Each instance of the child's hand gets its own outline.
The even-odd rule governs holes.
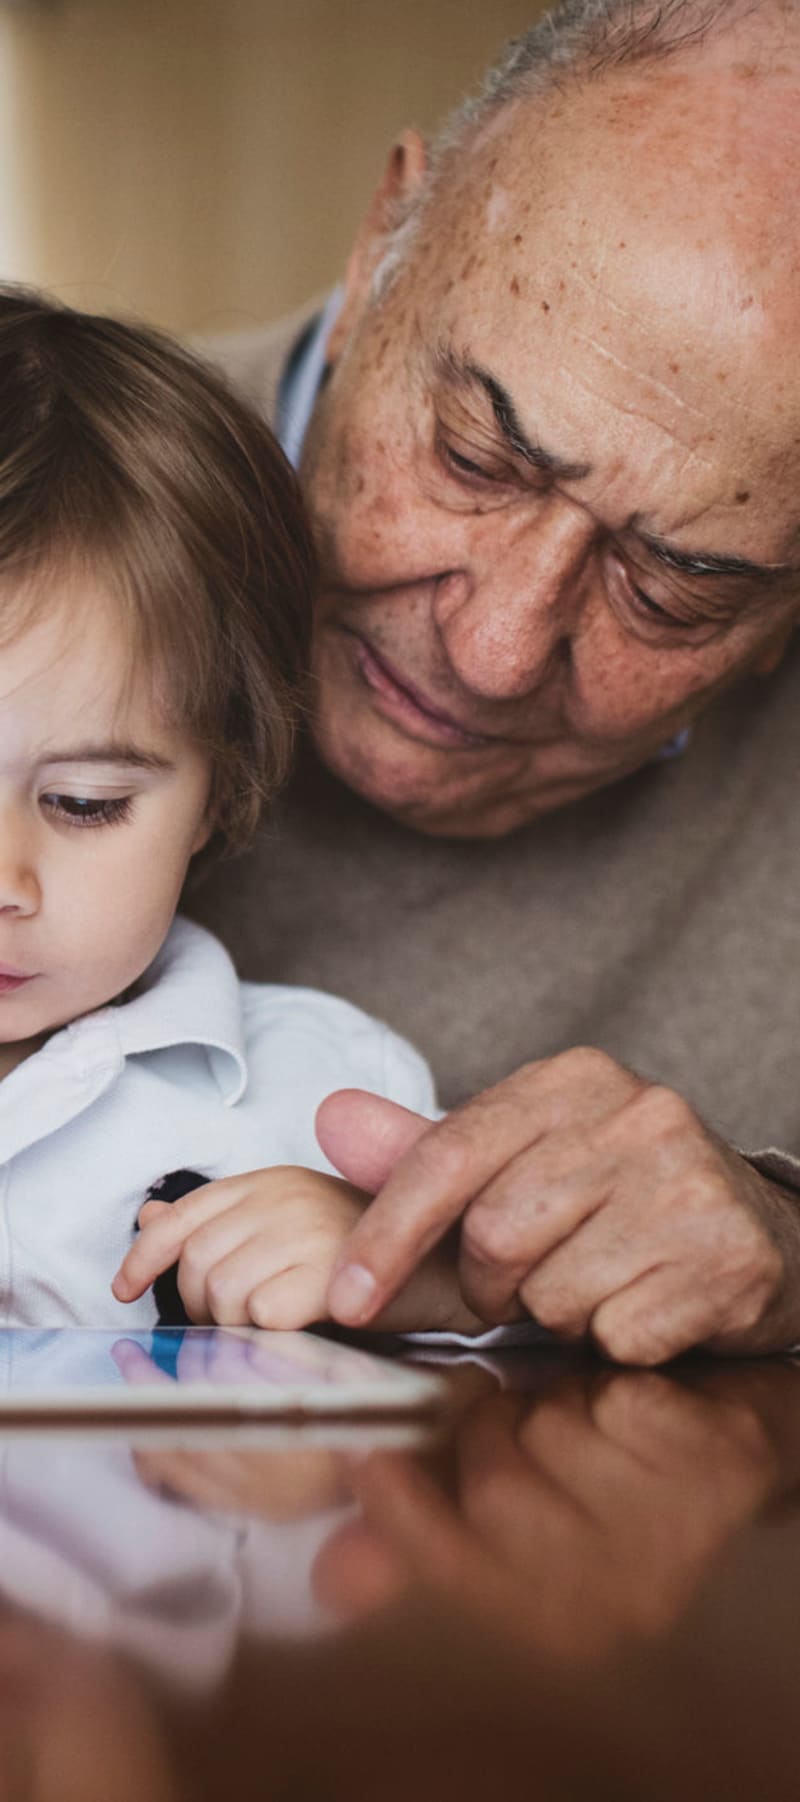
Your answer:
[[[252,1174],[215,1181],[169,1204],[151,1199],[139,1211],[140,1232],[111,1284],[117,1300],[129,1302],[142,1295],[161,1272],[178,1262],[178,1289],[190,1319],[199,1325],[213,1322],[228,1326],[251,1324],[283,1330],[299,1329],[326,1317],[325,1295],[339,1249],[368,1203],[368,1197],[337,1177],[297,1167],[277,1167]]]

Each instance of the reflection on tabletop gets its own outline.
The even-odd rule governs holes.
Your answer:
[[[93,1640],[124,1646],[181,1688],[206,1689],[222,1677],[240,1636],[293,1637],[334,1630],[420,1586],[561,1659],[590,1660],[627,1636],[658,1637],[676,1620],[732,1537],[769,1503],[793,1492],[800,1473],[800,1371],[788,1366],[684,1366],[674,1374],[624,1371],[516,1356],[451,1362],[453,1414],[437,1428],[416,1423],[214,1429],[132,1429],[124,1434],[8,1429],[0,1434],[0,1591],[9,1602]],[[121,1366],[142,1382],[146,1353],[127,1343],[120,1352]]]
[[[675,1656],[683,1623],[724,1578],[734,1550],[761,1519],[773,1535],[794,1529],[793,1503],[800,1475],[800,1371],[788,1364],[714,1365],[690,1363],[657,1373],[612,1370],[565,1355],[452,1360],[453,1409],[437,1430],[427,1426],[129,1430],[114,1434],[10,1428],[0,1433],[0,1692],[1,1793],[11,1795],[18,1754],[37,1776],[20,1795],[92,1802],[95,1797],[214,1795],[211,1742],[204,1743],[205,1775],[184,1792],[154,1734],[152,1707],[193,1710],[235,1690],[238,1747],[279,1736],[285,1756],[291,1726],[305,1712],[325,1739],[323,1716],[349,1659],[355,1683],[377,1684],[383,1659],[396,1709],[424,1669],[428,1702],[441,1690],[440,1731],[460,1659],[529,1675],[528,1696],[550,1697],[547,1732],[557,1717],[553,1686],[608,1683],[620,1659]],[[93,1790],[82,1761],[90,1722],[97,1762],[105,1736],[119,1749],[135,1740],[123,1780],[103,1749],[104,1782]],[[514,1683],[504,1683],[502,1707],[513,1712]],[[615,1795],[628,1795],[617,1770]]]

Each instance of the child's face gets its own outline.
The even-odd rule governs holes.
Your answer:
[[[207,841],[210,768],[207,755],[163,718],[147,670],[129,679],[128,650],[112,604],[90,579],[76,575],[53,583],[46,605],[36,623],[0,650],[0,1048],[0,1075],[41,1036],[120,995],[148,967],[168,932],[191,856]]]

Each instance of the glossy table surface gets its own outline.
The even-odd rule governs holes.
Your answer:
[[[725,1365],[695,1361],[658,1373],[622,1371],[567,1355],[513,1353],[446,1363],[450,1408],[439,1422],[285,1427],[7,1428],[0,1436],[0,1797],[11,1802],[161,1802],[234,1796],[383,1802],[524,1795],[548,1802],[797,1798],[800,1786],[800,1368],[783,1362]]]

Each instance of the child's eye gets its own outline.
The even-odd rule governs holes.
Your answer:
[[[52,793],[46,793],[41,798],[41,803],[53,816],[79,828],[103,826],[121,822],[128,818],[132,804],[132,796],[99,799]]]

